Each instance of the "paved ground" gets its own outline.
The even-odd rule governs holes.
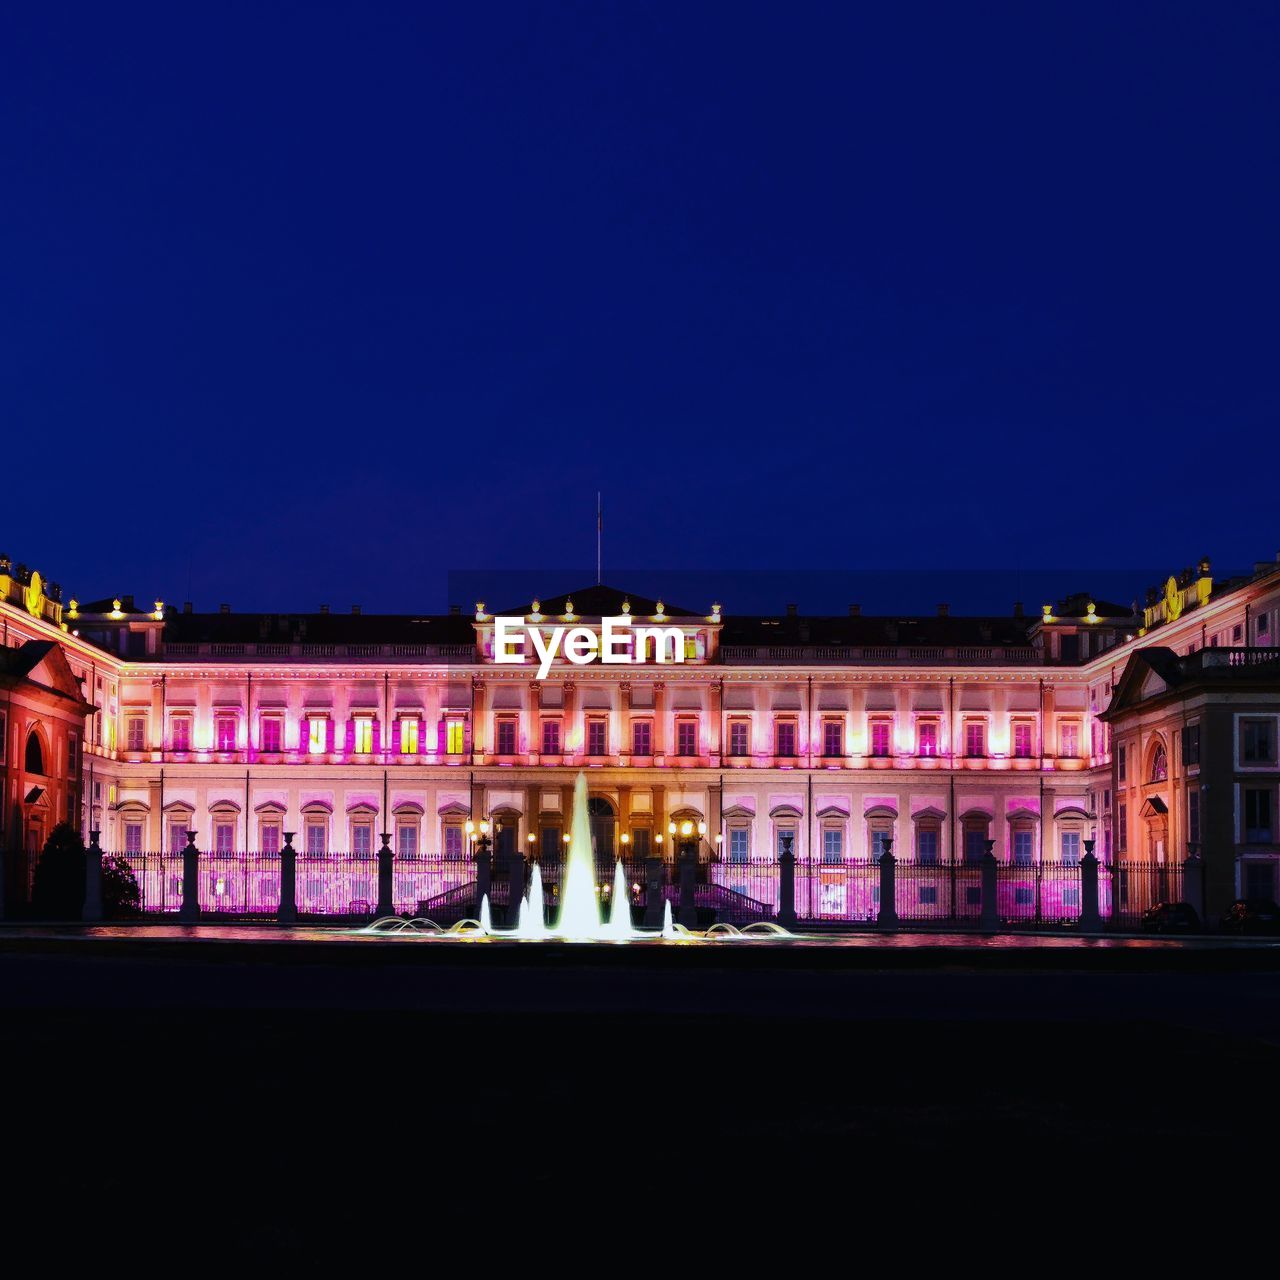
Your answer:
[[[102,1251],[179,1265],[283,1255],[304,1265],[562,1267],[596,1270],[838,1265],[850,1271],[884,1260],[1035,1266],[1150,1257],[1151,1247],[1224,1256],[1243,1225],[1270,1211],[1271,1103],[1280,1062],[1280,980],[1267,952],[1154,948],[1098,962],[1099,953],[945,950],[925,969],[921,951],[860,949],[856,966],[822,951],[769,964],[700,951],[622,957],[574,947],[521,955],[483,946],[427,955],[422,949],[187,945],[158,937],[137,946],[42,940],[0,933],[0,1061],[4,1062],[3,1228],[13,1240],[41,1242],[48,1259]]]

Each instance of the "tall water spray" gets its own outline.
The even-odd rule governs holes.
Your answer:
[[[596,895],[594,862],[588,806],[588,787],[585,773],[580,771],[575,782],[573,808],[568,855],[561,881],[560,899],[561,909],[556,932],[567,937],[588,938],[598,936],[601,930],[599,903]]]

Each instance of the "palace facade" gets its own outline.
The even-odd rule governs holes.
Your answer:
[[[533,626],[589,626],[621,614],[678,632],[679,652],[647,650],[632,665],[572,665],[559,658],[542,680],[536,668],[493,661],[493,616],[484,606],[442,615],[315,613],[242,614],[140,606],[128,595],[82,604],[0,559],[0,609],[6,649],[55,645],[83,695],[84,739],[61,720],[62,776],[53,811],[70,805],[84,831],[100,830],[103,848],[130,854],[181,849],[190,829],[208,852],[277,851],[287,831],[303,854],[375,852],[385,831],[399,857],[465,855],[471,821],[491,820],[496,853],[560,848],[577,770],[588,770],[597,849],[658,853],[671,820],[704,822],[708,854],[730,865],[773,861],[786,839],[800,859],[830,865],[873,858],[887,848],[909,864],[973,864],[990,846],[999,862],[1033,867],[1076,863],[1090,840],[1102,862],[1178,863],[1197,849],[1205,858],[1211,912],[1243,892],[1275,896],[1277,869],[1280,563],[1266,561],[1245,577],[1215,583],[1208,561],[1174,574],[1137,604],[1112,604],[1083,595],[1002,616],[866,616],[855,606],[842,616],[737,616],[715,604],[702,612],[600,586],[505,609]],[[37,825],[26,746],[39,718],[10,698],[3,716],[5,849],[27,850],[48,825]]]

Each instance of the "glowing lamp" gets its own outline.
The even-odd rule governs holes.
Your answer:
[[[480,829],[482,835],[487,835],[491,826],[488,821],[484,819],[482,819],[479,825]]]
[[[568,833],[565,833],[562,838],[564,844],[568,845],[570,842],[570,837]]]
[[[660,847],[663,843],[663,835],[659,831],[655,836],[655,844]]]
[[[703,821],[699,821],[698,826],[698,832],[700,836],[705,836],[707,829],[707,824]]]
[[[629,599],[624,599],[621,605],[621,612],[625,615],[629,615],[631,611],[631,605]]]
[[[620,838],[621,842],[624,846],[630,844],[630,837],[629,833],[623,832]]]
[[[121,601],[118,597],[113,600],[113,607],[110,615],[114,620],[123,617],[121,609]]]
[[[693,823],[686,819],[681,825],[680,831],[682,836],[688,837],[693,831]]]
[[[668,829],[669,834],[674,836],[677,831],[677,824],[672,820],[669,824]]]
[[[464,829],[468,835],[473,835],[475,830],[475,824],[470,818],[464,823]]]
[[[74,597],[70,599],[69,606],[69,616],[73,619],[77,619],[79,615],[78,612],[78,602]]]
[[[154,609],[153,618],[156,620],[163,620],[164,610],[164,604],[162,600],[157,599],[154,603]]]
[[[476,621],[485,621],[488,616],[485,611],[485,601],[477,601],[475,615]]]
[[[532,846],[536,841],[536,837],[535,833],[531,832],[527,834],[527,842]]]

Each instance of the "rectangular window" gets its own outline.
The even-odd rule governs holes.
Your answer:
[[[590,717],[587,722],[587,755],[592,756],[603,756],[607,754],[607,720],[602,717]]]
[[[171,853],[179,853],[185,848],[188,842],[187,837],[187,825],[185,820],[177,822],[169,822],[168,827],[169,839],[168,848]]]
[[[1262,861],[1250,859],[1243,862],[1243,886],[1245,897],[1259,898],[1274,902],[1276,888],[1275,863],[1270,860]]]
[[[353,751],[357,754],[370,754],[373,749],[373,719],[368,716],[353,717]]]
[[[560,722],[556,720],[543,720],[541,727],[541,751],[543,755],[560,755]]]
[[[366,824],[357,824],[352,827],[352,852],[359,856],[369,856],[372,851],[372,827]]]
[[[515,755],[517,751],[517,721],[510,717],[503,717],[497,721],[496,730],[496,751],[498,755],[509,756]]]
[[[1033,754],[1033,726],[1028,722],[1023,721],[1013,724],[1013,757],[1021,759],[1031,758]]]
[[[734,863],[747,863],[749,855],[749,829],[745,827],[732,827],[729,831],[729,862]]]
[[[871,721],[870,728],[870,755],[877,757],[887,757],[890,753],[891,722],[884,720]]]
[[[307,724],[307,733],[308,753],[313,754],[322,754],[327,751],[328,737],[328,721],[325,717],[308,717]]]
[[[316,856],[325,854],[327,847],[327,824],[321,821],[308,821],[305,831],[305,850],[308,855]]]
[[[780,757],[794,757],[796,753],[796,723],[791,720],[778,720],[775,727],[775,754]]]
[[[638,720],[632,722],[632,753],[637,756],[647,757],[652,755],[652,725],[650,721],[644,720]]]
[[[563,842],[561,838],[561,828],[557,826],[544,826],[541,830],[541,856],[544,861],[559,859],[562,855]]]
[[[1200,831],[1200,794],[1198,786],[1193,786],[1188,789],[1187,796],[1188,830],[1188,841],[1199,843],[1201,838]]]
[[[918,727],[918,754],[923,757],[936,757],[938,753],[938,739],[939,727],[937,721],[922,721]]]
[[[698,754],[697,731],[697,721],[683,719],[678,721],[676,725],[677,745],[677,755],[681,757],[693,757]]]
[[[463,859],[463,829],[461,825],[455,824],[447,824],[443,830],[444,856],[446,860],[457,861]]]
[[[872,859],[879,860],[891,847],[891,832],[886,828],[880,828],[870,831],[870,851]]]
[[[74,780],[79,774],[79,754],[80,742],[79,735],[73,731],[68,733],[67,743],[68,757],[68,776]],[[4,719],[0,716],[0,765],[4,760]]]
[[[1242,744],[1241,757],[1243,762],[1249,764],[1275,763],[1275,747],[1274,724],[1270,719],[1245,719],[1241,721]]]
[[[1028,829],[1017,829],[1012,834],[1012,860],[1014,865],[1029,866],[1033,864],[1033,832]]]
[[[451,718],[446,721],[446,753],[450,755],[462,755],[465,748],[465,722],[459,718]]]
[[[1118,747],[1116,751],[1117,771],[1118,780],[1122,782],[1126,780],[1127,766],[1127,748],[1123,745]]]
[[[127,822],[124,827],[124,850],[127,855],[141,853],[143,840],[143,824],[134,822]]]
[[[261,749],[264,753],[280,753],[283,749],[283,719],[278,716],[269,716],[262,719],[260,723]]]
[[[1273,793],[1271,787],[1245,787],[1244,792],[1244,840],[1249,843],[1271,843],[1273,836],[1272,810],[1273,806]]]
[[[750,726],[747,720],[734,720],[729,722],[729,755],[735,757],[747,757],[750,753]]]
[[[843,829],[836,827],[823,828],[822,839],[823,862],[828,863],[834,863],[843,861]]]
[[[179,716],[173,718],[171,722],[171,736],[172,750],[176,752],[186,752],[190,750],[191,734],[191,721],[189,716]]]
[[[968,721],[965,725],[965,750],[966,756],[973,758],[986,756],[985,740],[985,724],[981,721]]]
[[[920,828],[917,832],[917,860],[923,864],[936,864],[938,860],[939,848],[939,831],[935,828]]]
[[[1182,727],[1181,735],[1182,761],[1184,768],[1198,767],[1200,763],[1200,726],[1199,722]]]
[[[1059,725],[1059,756],[1071,759],[1079,757],[1080,739],[1080,728],[1078,724],[1073,722],[1067,722]]]
[[[824,757],[840,757],[843,753],[843,727],[840,721],[827,719],[823,723],[822,753]]]
[[[234,851],[235,843],[235,824],[230,822],[216,822],[214,826],[214,836],[215,852],[219,854],[228,854]]]
[[[1117,851],[1122,853],[1127,851],[1127,804],[1122,801],[1117,804],[1116,821],[1116,839]]]
[[[146,721],[144,717],[137,716],[128,718],[126,724],[126,749],[132,752],[140,752],[145,749]]]
[[[261,827],[260,847],[262,852],[270,854],[279,853],[281,845],[281,829],[279,824],[274,822],[268,823],[264,822]]]
[[[964,834],[964,852],[965,862],[971,864],[980,863],[986,851],[987,834],[985,827],[966,827]]]
[[[399,741],[400,755],[418,755],[420,747],[420,727],[417,717],[402,717],[399,721]]]
[[[215,749],[220,752],[233,752],[236,748],[236,716],[228,714],[221,714],[215,717]]]
[[[639,827],[634,830],[632,840],[635,859],[645,859],[650,855],[651,833],[649,827]]]
[[[1065,864],[1078,864],[1080,860],[1081,846],[1081,836],[1079,831],[1061,831],[1060,840],[1061,862]]]
[[[397,854],[403,858],[416,858],[418,849],[418,827],[416,823],[404,823],[397,826],[396,843]]]

